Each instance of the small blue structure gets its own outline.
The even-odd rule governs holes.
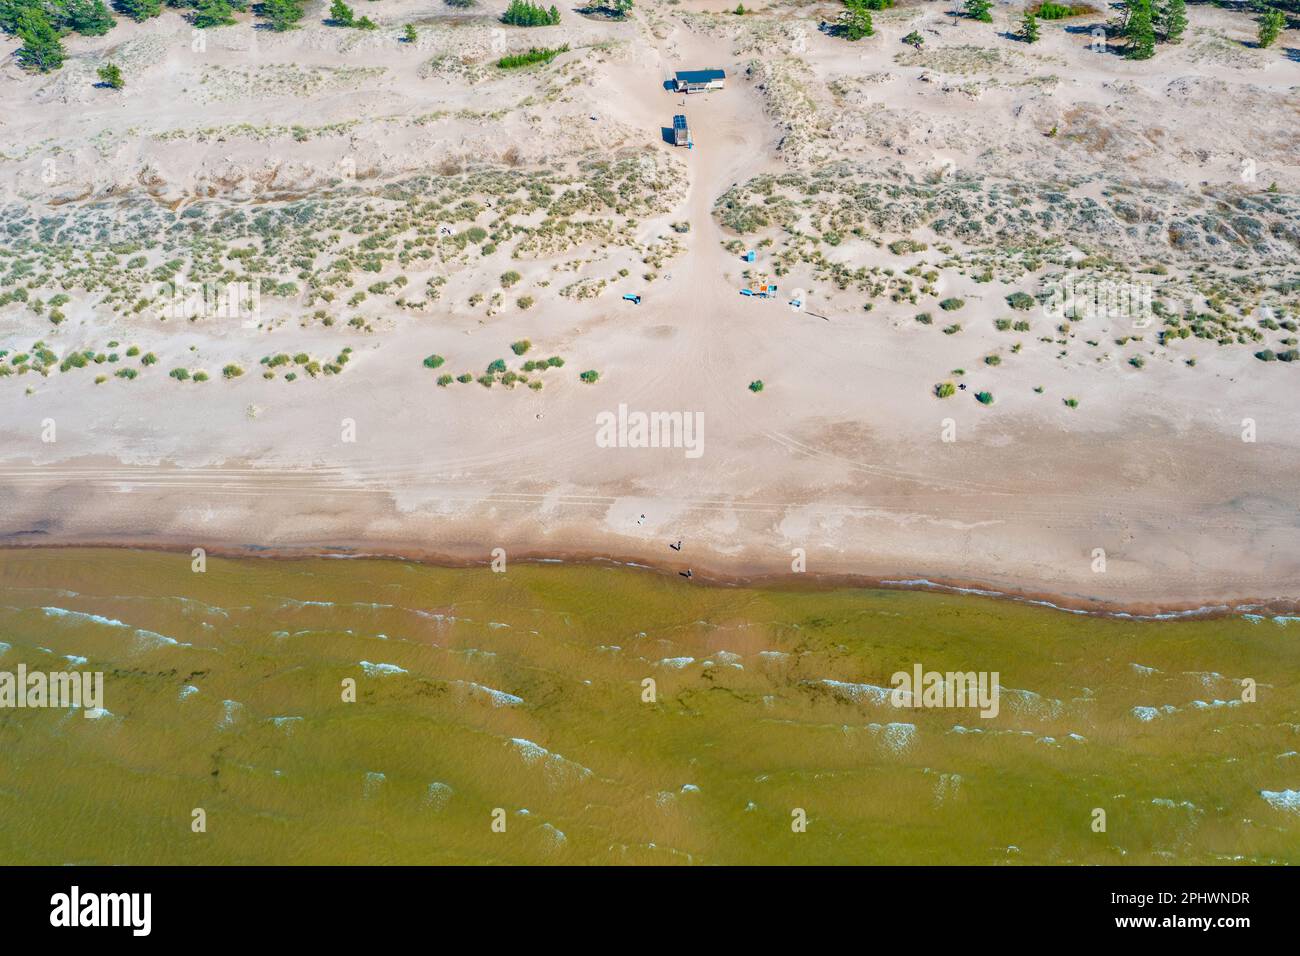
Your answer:
[[[755,262],[756,254],[754,250],[748,250],[744,255],[744,261],[749,262]]]
[[[622,298],[624,301],[628,301],[638,305],[641,303],[641,296],[638,294],[629,293],[623,295]]]

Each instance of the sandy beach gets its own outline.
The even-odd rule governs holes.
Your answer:
[[[1249,19],[1195,6],[1187,40],[1142,64],[1090,49],[1088,33],[1049,23],[1033,47],[1005,37],[1019,11],[998,6],[993,26],[954,19],[940,3],[915,3],[877,14],[875,36],[852,45],[817,28],[834,10],[788,3],[733,17],[718,3],[645,3],[624,23],[567,14],[559,27],[503,31],[496,2],[463,12],[385,2],[373,35],[324,27],[316,5],[294,34],[255,33],[247,22],[210,33],[203,53],[190,49],[190,27],[173,14],[69,43],[70,64],[55,78],[0,72],[5,219],[31,230],[8,240],[3,267],[36,248],[28,298],[0,307],[0,363],[24,354],[122,353],[118,360],[0,377],[0,541],[7,545],[121,544],[186,551],[403,555],[447,562],[602,557],[694,573],[697,581],[793,576],[946,583],[1044,597],[1068,606],[1162,610],[1300,599],[1299,365],[1256,358],[1261,347],[1283,352],[1299,308],[1300,73],[1289,48],[1251,49]],[[1165,309],[1152,324],[1105,316],[1062,322],[1045,303],[1066,266],[1149,282]],[[206,277],[264,279],[257,320],[160,317],[155,283],[187,274],[170,262],[205,263]],[[596,422],[619,409],[699,416],[700,455],[679,447],[600,447]],[[726,89],[684,98],[663,88],[676,69],[725,68]],[[571,48],[540,67],[502,72],[493,58],[538,43]],[[130,238],[135,214],[146,207],[175,227],[155,249]],[[398,221],[412,176],[443,213]],[[105,58],[125,64],[127,89],[103,91],[86,79]],[[660,132],[684,111],[695,147],[672,147]],[[573,212],[531,208],[520,190],[572,198]],[[535,381],[475,381],[497,359]],[[285,377],[299,353],[340,370]],[[583,191],[593,159],[609,163],[610,187]],[[775,298],[741,296],[759,277],[780,286]],[[1196,335],[1159,335],[1170,314]],[[522,364],[552,355],[564,361],[539,373]],[[419,43],[395,39],[405,22],[419,24]],[[899,42],[912,29],[926,36],[922,51]]]

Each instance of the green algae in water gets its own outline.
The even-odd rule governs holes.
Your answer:
[[[1001,864],[1300,862],[1300,811],[1286,791],[1300,791],[1300,625],[1233,618],[1172,622],[1101,619],[974,597],[900,591],[698,587],[676,577],[607,566],[513,565],[505,574],[376,560],[209,560],[206,574],[191,573],[189,555],[94,549],[0,551],[0,668],[104,670],[106,716],[94,721],[62,710],[0,710],[0,863],[946,863]],[[999,671],[1002,687],[999,716],[983,720],[975,709],[899,709],[882,697],[892,674],[919,664],[936,671]],[[1258,702],[1241,703],[1241,678],[1258,682]],[[206,811],[207,832],[191,832],[193,809]],[[1106,810],[1106,833],[1092,832],[1093,808]],[[807,832],[792,832],[793,809],[806,811]],[[644,679],[655,679],[658,700],[643,703]],[[505,811],[506,832],[492,832],[494,809]],[[355,703],[341,700],[346,678],[356,682]]]

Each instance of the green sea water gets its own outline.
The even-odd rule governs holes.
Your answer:
[[[205,573],[192,572],[190,555],[103,549],[0,550],[0,669],[104,671],[104,714],[95,720],[66,709],[0,709],[0,864],[456,863],[601,864],[1054,864],[1300,863],[1300,621],[1233,618],[1160,622],[1099,618],[978,597],[890,590],[708,587],[652,572],[606,565],[511,565],[505,574],[374,559],[209,559]],[[892,674],[920,663],[926,670],[999,672],[1001,713],[989,720],[970,708],[896,708],[881,694]],[[1242,702],[1242,678],[1257,682],[1257,700]],[[193,832],[194,810],[204,811],[206,832]]]

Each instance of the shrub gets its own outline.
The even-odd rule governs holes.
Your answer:
[[[975,397],[977,401],[984,405],[991,405],[994,401],[994,397],[992,393],[987,391],[976,392]]]
[[[1063,400],[1063,404],[1072,409],[1077,408],[1079,403],[1076,398],[1071,397]]]
[[[504,373],[507,369],[506,363],[504,359],[497,359],[490,363],[487,367],[486,371],[488,375],[500,373]]]
[[[1011,308],[1019,310],[1027,310],[1033,307],[1036,301],[1033,297],[1023,292],[1017,291],[1007,296],[1006,301]]]
[[[755,380],[750,383],[748,387],[751,392],[758,393],[764,390],[764,384],[762,380]]]
[[[518,271],[511,270],[504,273],[500,276],[500,281],[503,288],[510,288],[522,278]]]
[[[516,356],[523,356],[531,347],[531,342],[526,339],[513,342],[510,347]]]
[[[955,297],[951,297],[941,301],[938,306],[945,311],[952,311],[960,309],[965,305],[964,300]]]
[[[423,362],[424,367],[431,369],[436,369],[440,367],[445,363],[445,359],[441,356],[436,354],[431,354],[424,359]]]
[[[1270,362],[1275,361],[1277,357],[1273,351],[1269,349],[1265,349],[1255,353],[1255,357],[1261,361]]]
[[[944,334],[951,335],[958,333],[962,330],[962,325],[959,323],[955,323],[945,327],[943,330]]]
[[[126,83],[119,67],[110,63],[100,67],[96,73],[100,81],[104,86],[115,90],[119,90],[123,88]]]
[[[228,380],[244,375],[244,370],[239,366],[232,363],[223,367],[222,372],[223,378]]]
[[[954,384],[950,381],[945,381],[934,386],[934,393],[937,398],[945,399],[955,394],[956,388]]]
[[[579,377],[584,383],[591,384],[596,382],[599,377],[599,373],[595,370],[588,370],[581,373]]]
[[[548,63],[557,56],[569,50],[568,43],[556,48],[546,48],[530,47],[526,53],[508,55],[499,59],[495,65],[500,69],[513,69],[541,63]]]
[[[992,366],[1000,365],[1001,359],[999,355],[993,354],[985,357],[984,361],[987,365]]]
[[[530,296],[522,296],[517,301],[517,305],[519,309],[524,310],[531,308],[535,300]]]
[[[920,313],[915,316],[915,321],[924,325],[930,325],[932,322],[932,316],[928,313]]]
[[[441,387],[446,387],[453,382],[453,377],[447,373],[442,375],[437,378],[437,385]]]
[[[179,381],[184,381],[190,378],[190,374],[188,370],[184,368],[175,368],[169,372],[169,376]]]

